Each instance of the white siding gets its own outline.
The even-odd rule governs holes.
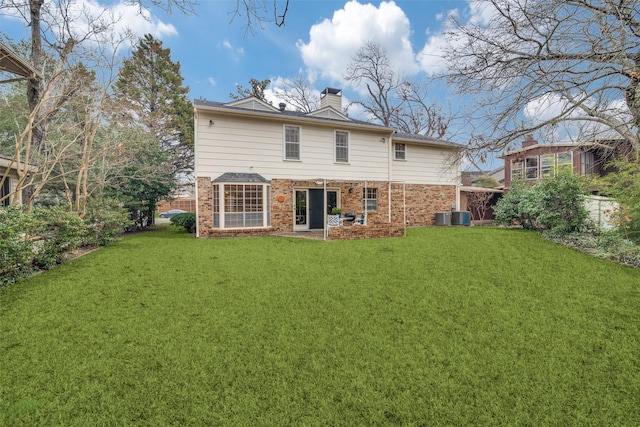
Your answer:
[[[459,183],[460,179],[460,168],[459,163],[456,159],[457,152],[455,150],[419,144],[410,144],[405,141],[395,141],[406,144],[406,160],[392,160],[392,180],[418,184],[443,184],[454,185]]]
[[[281,122],[253,118],[249,120],[237,117],[210,114],[200,111],[198,115],[196,134],[196,176],[208,176],[214,179],[225,172],[258,173],[265,178],[314,179],[321,178],[347,180],[388,180],[388,142],[381,144],[380,139],[384,137],[388,140],[388,134],[384,132],[375,132],[350,129],[337,123],[328,126],[300,123],[289,123],[286,119]],[[293,124],[301,127],[301,161],[283,160],[283,124]],[[349,132],[350,164],[334,163],[334,130],[345,130]]]

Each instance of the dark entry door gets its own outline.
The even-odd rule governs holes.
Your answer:
[[[323,189],[309,189],[309,229],[324,229],[324,202]]]

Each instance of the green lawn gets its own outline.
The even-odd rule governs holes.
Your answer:
[[[136,235],[18,284],[0,289],[0,426],[200,426],[475,425],[640,426],[640,272],[542,240],[537,234],[518,230],[440,227],[408,230],[406,238],[326,242],[287,238],[197,239],[170,229]]]

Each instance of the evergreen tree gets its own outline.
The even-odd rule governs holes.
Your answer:
[[[130,58],[126,59],[119,73],[114,89],[116,101],[122,109],[121,114],[132,126],[139,126],[149,133],[170,156],[174,167],[174,174],[187,173],[193,169],[193,108],[187,96],[189,89],[184,86],[179,63],[171,61],[170,49],[162,47],[162,42],[148,33],[139,41]]]
[[[248,81],[252,88],[245,88],[241,85],[236,85],[237,94],[230,93],[229,97],[235,100],[247,98],[252,96],[261,100],[268,103],[265,95],[265,91],[267,87],[271,82],[271,80],[267,79],[261,81],[253,78]]]

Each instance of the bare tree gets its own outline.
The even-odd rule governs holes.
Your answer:
[[[570,127],[568,133],[581,140],[614,135],[625,140],[638,151],[640,112],[640,3],[632,0],[477,0],[476,5],[484,18],[462,22],[456,17],[452,18],[453,29],[448,33],[448,46],[445,51],[448,67],[448,79],[462,93],[474,95],[477,108],[470,111],[470,120],[474,118],[482,130],[473,134],[473,146],[480,150],[499,151],[510,148],[510,144],[533,132]]]
[[[428,85],[424,83],[413,83],[396,75],[395,71],[385,50],[377,43],[368,41],[355,54],[350,65],[342,77],[356,85],[364,85],[369,96],[365,99],[352,101],[347,108],[356,105],[362,108],[371,119],[387,126],[395,127],[405,133],[422,134],[433,137],[440,138],[444,136],[447,130],[451,119],[443,115],[441,107],[436,104],[427,102],[429,94]]]
[[[281,27],[285,24],[289,6],[289,0],[268,2],[265,0],[236,0],[236,5],[231,13],[232,17],[232,21],[237,18],[241,18],[245,20],[244,29],[255,35],[255,28],[263,28],[263,23],[268,22],[273,22],[276,26]],[[272,10],[273,18],[268,17]]]
[[[485,218],[488,211],[491,206],[491,202],[495,193],[484,191],[478,191],[476,192],[469,192],[467,196],[468,198],[468,207],[474,220],[480,221],[484,221]]]
[[[320,105],[320,99],[316,90],[301,76],[282,80],[282,88],[274,88],[273,92],[275,96],[293,107],[296,111],[308,113],[318,109]]]

